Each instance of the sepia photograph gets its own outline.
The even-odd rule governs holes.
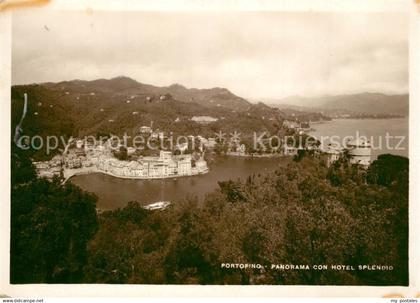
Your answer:
[[[11,60],[10,165],[10,284],[273,285],[409,286],[409,14],[404,12],[316,11],[156,11],[78,9],[70,10],[28,10],[11,12]]]

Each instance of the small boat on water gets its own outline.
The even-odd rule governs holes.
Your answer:
[[[143,206],[144,209],[151,210],[163,210],[167,208],[171,203],[172,202],[166,201],[161,201],[154,203]]]
[[[165,201],[164,198],[164,188],[165,184],[164,180],[162,180],[160,194],[160,201],[150,204],[143,206],[144,209],[151,210],[163,210],[167,208],[172,203],[169,201]]]

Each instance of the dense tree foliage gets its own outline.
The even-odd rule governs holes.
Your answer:
[[[49,181],[36,178],[31,162],[23,152],[12,150],[11,283],[55,283],[82,282],[86,283],[261,284],[309,284],[406,285],[408,281],[408,159],[390,155],[380,156],[367,171],[351,165],[345,157],[327,169],[318,158],[304,156],[298,161],[281,158],[277,169],[274,173],[251,176],[245,180],[219,182],[220,189],[208,195],[201,206],[195,199],[188,199],[163,211],[147,211],[138,202],[130,202],[125,208],[102,213],[98,218],[95,209],[95,197],[70,184],[62,185],[57,180]],[[357,270],[283,270],[271,269],[271,264],[350,265]],[[263,269],[226,269],[221,267],[222,263],[262,264]],[[385,265],[394,267],[392,271],[359,271],[358,265]]]
[[[96,203],[96,197],[83,191],[70,183],[63,186],[57,179],[51,182],[44,179],[37,179],[30,160],[22,153],[15,150],[12,154],[11,212],[11,270],[10,275],[11,283],[64,283],[79,282],[83,280],[83,270],[87,259],[86,248],[87,243],[96,233],[98,225],[95,207]]]
[[[395,183],[402,183],[402,179],[408,178],[408,159],[404,157],[395,156],[390,154],[382,154],[378,158],[369,168],[367,178],[367,182],[381,185],[388,186],[388,187]],[[407,180],[403,181],[407,186],[408,184]]]
[[[22,125],[24,135],[28,136],[28,140],[35,140],[38,146],[41,139],[45,143],[48,137],[56,136],[60,139],[57,143],[62,151],[70,136],[76,137],[93,136],[97,137],[101,134],[122,136],[126,134],[132,138],[140,134],[138,129],[142,126],[152,126],[154,130],[163,130],[168,137],[171,133],[174,137],[187,135],[213,137],[220,131],[228,134],[234,131],[241,133],[243,137],[252,138],[253,132],[269,132],[275,134],[283,123],[284,115],[280,110],[263,104],[253,104],[223,89],[205,90],[191,90],[187,93],[180,93],[186,88],[167,94],[177,87],[161,88],[150,87],[125,78],[117,78],[112,80],[76,81],[16,86],[12,87],[12,134],[23,113],[24,93],[28,94],[28,110]],[[33,158],[37,160],[43,160],[51,158],[55,154],[60,152],[56,148],[50,154],[46,154],[45,145],[39,149],[31,149]],[[205,124],[198,123],[191,120],[192,116],[209,116],[219,119],[213,123]],[[50,139],[53,146],[56,142]]]
[[[122,161],[127,161],[128,157],[128,155],[127,148],[123,146],[119,146],[121,147],[117,150],[119,151],[114,151],[114,153],[113,153],[116,158]]]
[[[147,211],[138,202],[132,201],[124,208],[97,214],[95,209],[96,197],[69,183],[63,185],[57,180],[49,181],[37,178],[31,160],[47,159],[44,150],[17,151],[13,144],[11,162],[11,283],[71,283],[271,284],[408,285],[408,159],[390,155],[380,155],[367,171],[350,164],[346,156],[328,168],[321,159],[301,151],[294,159],[280,158],[276,172],[250,176],[245,180],[219,182],[219,190],[208,194],[203,204],[188,198],[163,211]],[[12,88],[12,134],[22,115],[24,92],[29,95],[28,112],[22,124],[23,133],[30,137],[62,136],[65,144],[69,137],[138,134],[139,126],[153,124],[153,128],[177,135],[200,135],[213,138],[218,131],[228,134],[234,131],[241,132],[241,142],[252,152],[264,152],[252,144],[253,132],[282,136],[289,135],[290,144],[299,147],[307,136],[295,134],[281,127],[287,114],[262,104],[251,104],[221,88],[206,90],[186,89],[178,85],[162,88],[145,85],[126,78],[117,78],[112,80],[74,81],[51,84],[17,86]],[[272,264],[351,265],[357,270],[287,270],[271,269]],[[236,269],[221,268],[223,263],[261,264],[262,268]],[[358,265],[384,265],[394,267],[389,271],[358,271]],[[216,123],[200,124],[190,118],[199,115],[217,117]],[[228,146],[218,141],[216,153],[224,154]],[[127,160],[127,149],[120,149],[115,156]],[[153,152],[145,148],[141,155],[149,155]]]
[[[276,173],[251,176],[245,181],[220,182],[220,190],[208,195],[203,205],[198,206],[197,201],[188,200],[164,211],[146,211],[137,202],[131,202],[126,208],[103,213],[100,218],[100,229],[89,245],[89,261],[85,282],[108,283],[275,284],[304,284],[407,285],[408,258],[408,190],[406,178],[397,178],[391,187],[365,182],[366,173],[343,160],[331,169],[319,164],[317,159],[304,157],[298,162],[281,160]],[[357,270],[282,270],[270,269],[271,264],[306,264],[351,265]],[[256,263],[267,267],[260,269],[221,269],[221,263]],[[372,170],[379,174],[386,170],[392,160],[401,161],[398,157],[387,156],[388,162],[380,158],[372,165]],[[384,265],[393,266],[393,271],[358,271],[358,265]],[[403,169],[395,173],[405,175],[408,171]],[[335,175],[339,176],[340,182],[335,182]]]

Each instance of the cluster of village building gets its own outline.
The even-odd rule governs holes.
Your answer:
[[[342,145],[338,144],[333,144],[331,143],[319,146],[313,145],[308,147],[316,152],[326,155],[326,163],[328,167],[341,158],[346,150],[348,154],[350,163],[367,168],[371,163],[371,144],[368,140],[361,138],[357,138],[353,140],[349,140]],[[301,122],[285,120],[282,127],[288,128],[298,134],[306,133],[311,130],[310,123],[308,122]],[[298,148],[285,146],[285,154],[297,154],[299,150]]]
[[[136,149],[132,147],[127,148],[128,160],[120,160],[114,157],[111,139],[98,145],[78,140],[61,155],[54,156],[50,161],[34,162],[39,176],[50,178],[57,176],[67,179],[74,175],[99,172],[122,178],[145,179],[165,178],[181,176],[189,176],[207,173],[209,169],[203,157],[203,149],[212,150],[217,146],[216,138],[206,138],[202,136],[195,137],[200,143],[201,154],[183,154],[188,148],[188,142],[177,147],[181,154],[175,155],[170,151],[160,150],[159,156],[135,156]],[[347,149],[351,163],[363,166],[369,166],[371,159],[371,147],[369,141],[358,139],[347,143],[345,148],[336,145],[318,146],[314,145],[305,147],[304,150],[311,150],[318,154],[326,155],[328,166],[338,160]],[[232,139],[227,142],[227,149],[226,154],[232,156],[249,156],[245,146],[237,139]],[[309,125],[303,125],[296,122],[285,121],[285,126],[299,134],[308,129]],[[293,156],[298,154],[300,148],[285,145],[282,150],[282,154],[286,156]],[[142,126],[139,131],[159,138],[164,136],[163,132],[154,132],[150,126]]]
[[[307,132],[311,130],[310,123],[311,122],[301,122],[289,120],[284,120],[283,123],[283,127],[294,131],[299,134],[302,134]]]
[[[181,176],[188,176],[208,173],[208,168],[207,163],[202,156],[187,154],[173,155],[172,151],[165,151],[161,150],[158,156],[137,156],[130,160],[120,160],[114,157],[110,141],[96,146],[85,146],[86,142],[78,140],[73,147],[68,149],[64,154],[54,156],[50,161],[34,162],[39,176],[50,178],[57,176],[67,179],[75,175],[99,172],[122,178],[145,179],[165,178]],[[127,148],[128,155],[132,154],[134,148]]]
[[[208,169],[206,161],[204,159],[200,158],[194,161],[191,154],[173,156],[171,151],[161,151],[159,156],[140,157],[137,161],[124,161],[108,157],[99,158],[97,164],[97,168],[99,171],[113,175],[117,177],[134,178],[146,179],[163,178],[181,176],[188,176],[207,173]]]

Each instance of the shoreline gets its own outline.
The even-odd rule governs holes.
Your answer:
[[[409,118],[408,114],[407,116],[403,116],[387,117],[347,117],[341,117],[331,118],[331,120],[326,120],[318,122],[313,122],[311,123],[316,123],[331,122],[335,120],[386,120],[403,119],[407,119]]]
[[[228,154],[228,153],[224,155],[228,157],[249,158],[276,158],[285,157],[284,155],[276,154]]]
[[[195,173],[187,175],[173,175],[169,176],[151,177],[128,176],[124,176],[116,175],[112,173],[100,170],[94,169],[96,170],[82,170],[74,172],[71,172],[71,174],[65,177],[63,181],[62,180],[62,184],[64,184],[69,180],[75,176],[93,174],[97,173],[107,175],[116,178],[122,179],[141,180],[151,180],[170,179],[174,179],[180,177],[188,177],[207,174],[210,171],[208,170],[202,173]]]

